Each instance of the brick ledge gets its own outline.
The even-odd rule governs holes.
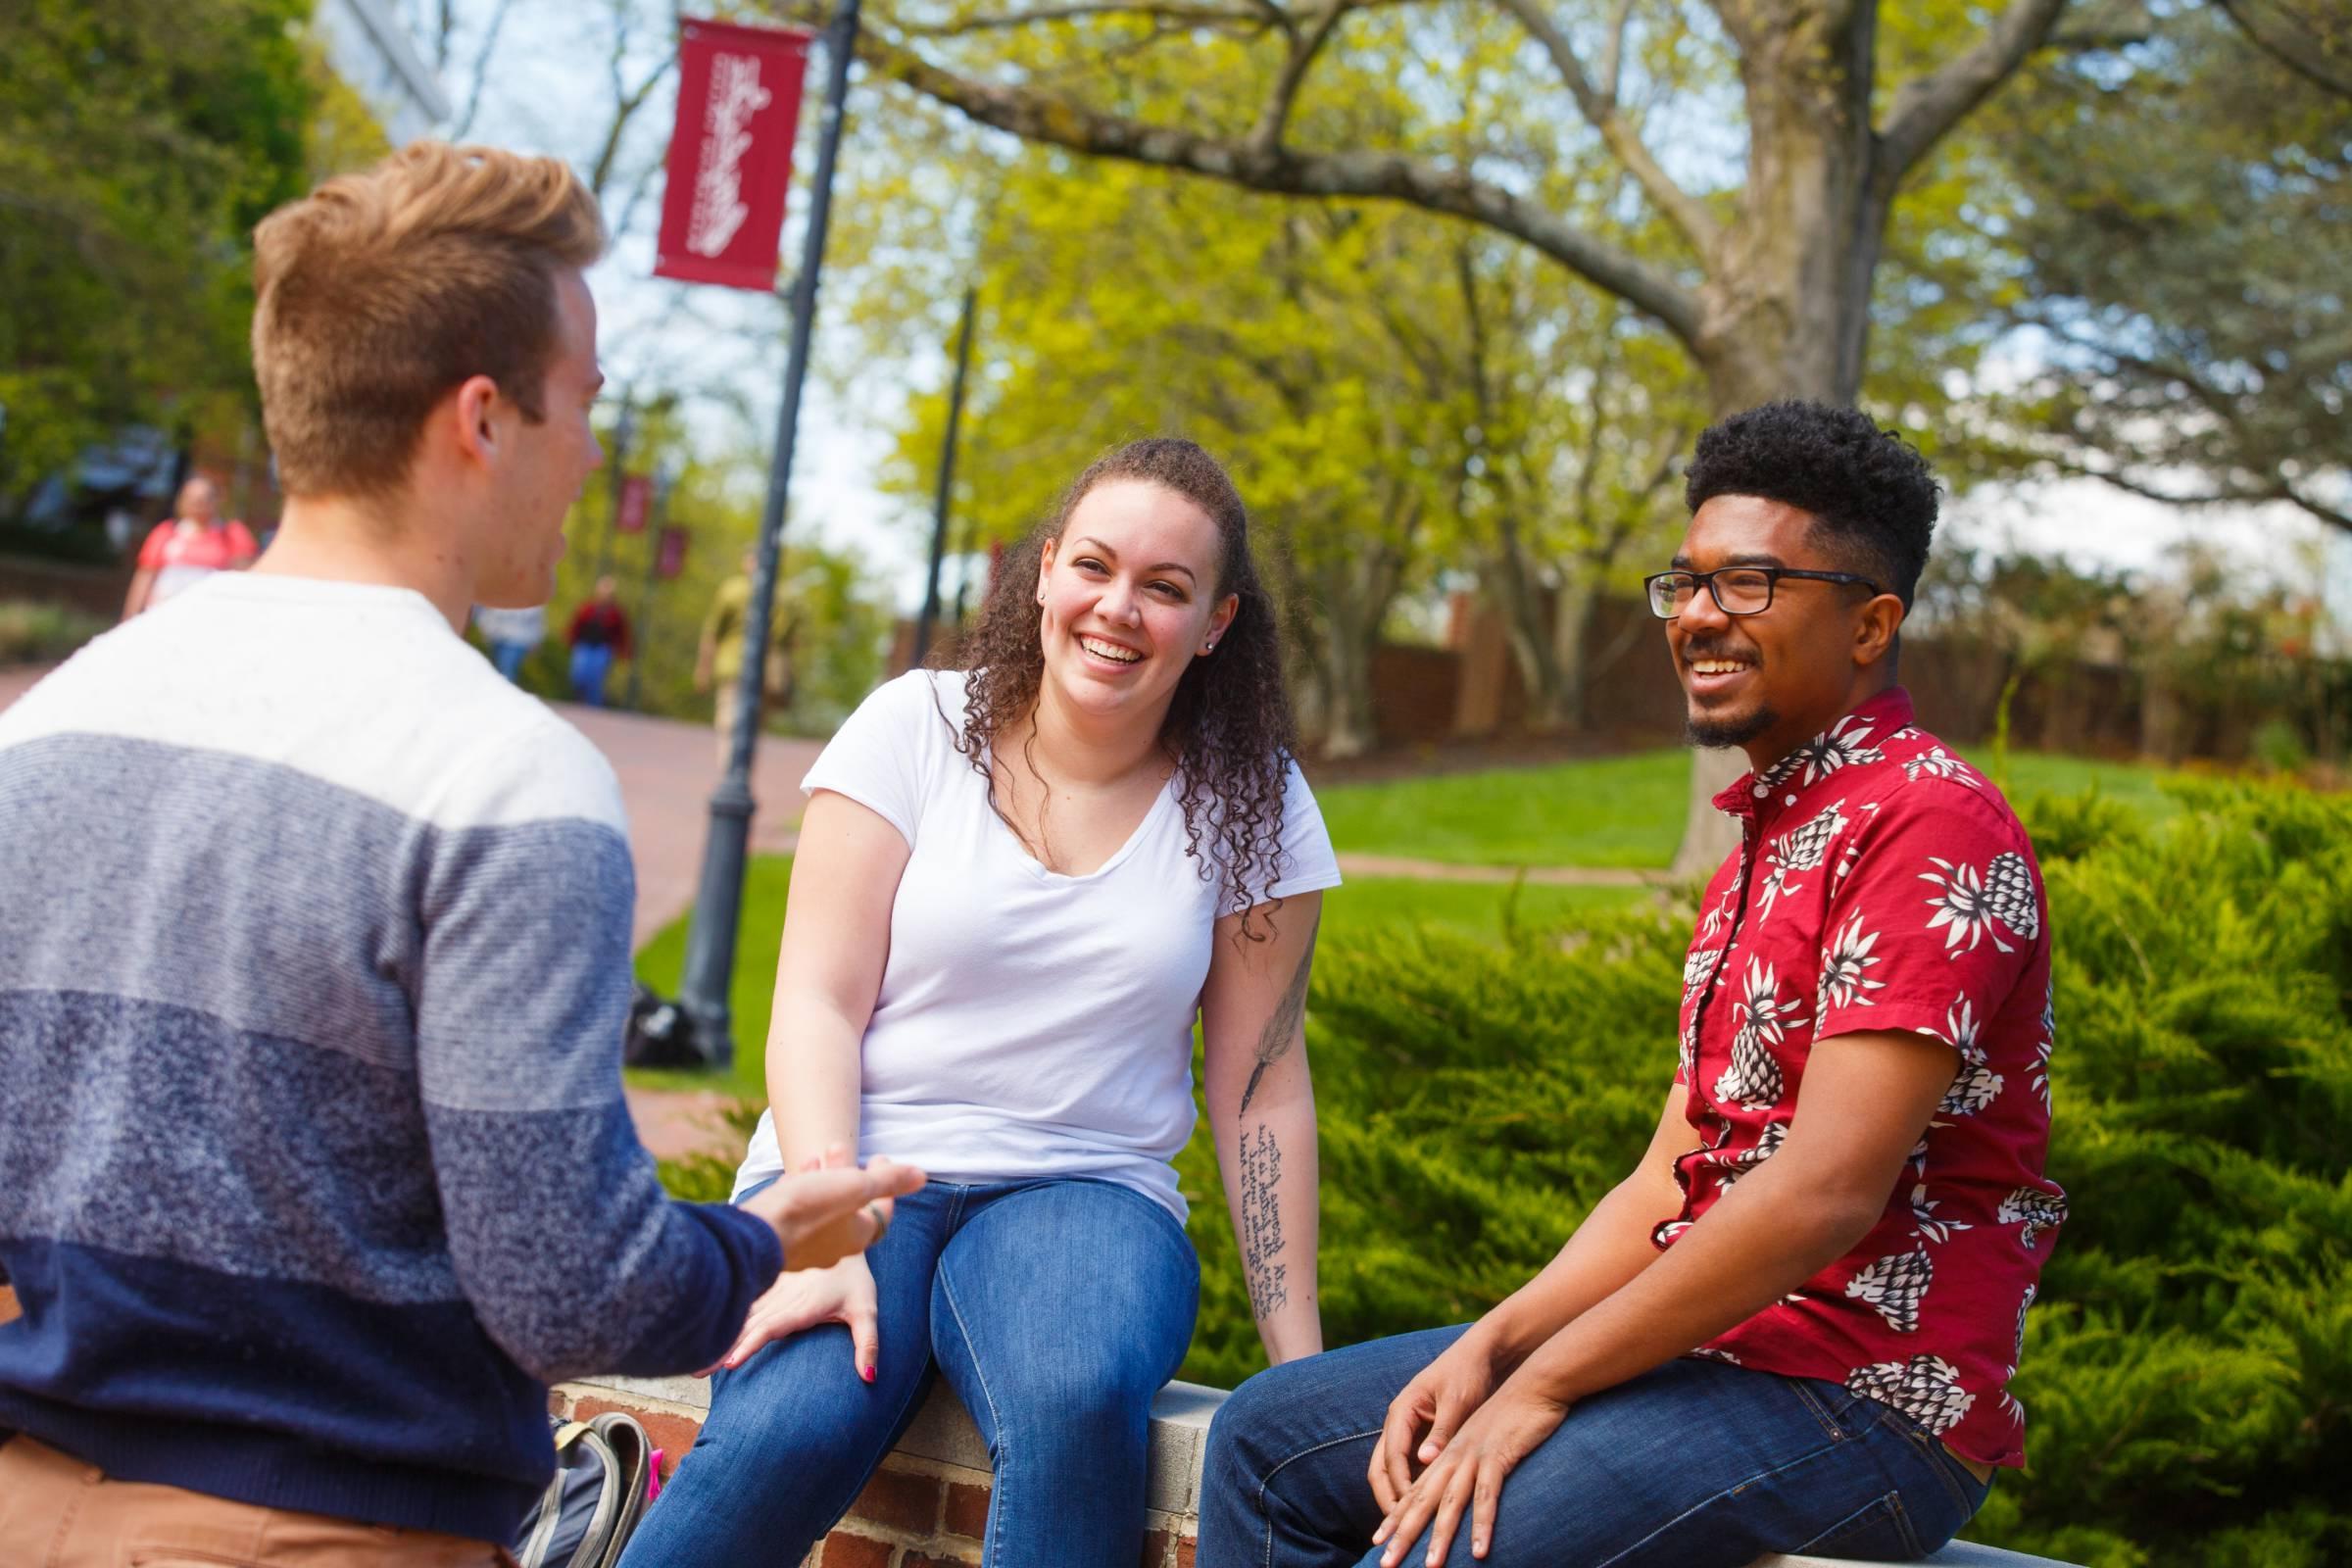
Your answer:
[[[1223,1391],[1172,1382],[1155,1397],[1151,1418],[1151,1453],[1147,1497],[1152,1535],[1146,1562],[1188,1568],[1198,1524],[1200,1473],[1209,1424],[1226,1396]],[[934,1478],[947,1499],[944,1527],[956,1546],[978,1532],[954,1529],[956,1488],[986,1490],[990,1462],[985,1444],[956,1395],[941,1381],[894,1450],[891,1464],[900,1471]],[[626,1408],[647,1420],[670,1469],[709,1409],[709,1382],[694,1377],[639,1378],[610,1376],[562,1385],[553,1396],[561,1414],[586,1406]],[[1920,1561],[1941,1568],[2070,1568],[2050,1559],[1956,1541]],[[843,1533],[862,1531],[890,1501],[869,1492],[833,1541],[810,1562],[884,1562],[888,1558],[841,1550],[870,1544],[858,1536],[843,1542]],[[1759,1559],[1749,1568],[1897,1568],[1893,1565],[1775,1553]],[[896,1544],[906,1548],[902,1564],[957,1561],[916,1553],[933,1536],[909,1521],[902,1527],[882,1519]],[[968,1546],[959,1558],[977,1560]]]

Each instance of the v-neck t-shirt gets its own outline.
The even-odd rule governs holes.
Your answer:
[[[862,1043],[859,1154],[918,1163],[939,1179],[979,1182],[1084,1176],[1135,1188],[1182,1219],[1188,1210],[1171,1162],[1193,1130],[1193,1028],[1212,956],[1215,921],[1235,906],[1210,822],[1193,851],[1175,777],[1161,790],[1122,847],[1085,875],[1058,874],[1040,863],[990,805],[988,781],[957,747],[966,679],[960,672],[912,671],[879,688],[844,724],[802,782],[804,793],[830,789],[877,812],[903,835],[910,852],[893,906],[886,969]],[[1288,769],[1278,852],[1267,886],[1249,889],[1251,905],[1338,886],[1338,863],[1312,794],[1294,761]],[[763,1114],[736,1182],[737,1195],[783,1169],[771,1115]]]

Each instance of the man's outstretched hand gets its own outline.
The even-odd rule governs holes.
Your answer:
[[[788,1173],[739,1206],[772,1226],[782,1246],[787,1270],[825,1268],[871,1246],[889,1225],[894,1200],[922,1188],[927,1178],[922,1170],[878,1157],[864,1168],[845,1165]]]

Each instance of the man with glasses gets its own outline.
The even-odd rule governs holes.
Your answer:
[[[1937,1548],[1976,1513],[1995,1467],[2022,1464],[2024,1412],[2007,1388],[2020,1361],[2025,1315],[2066,1203],[2043,1173],[2049,1129],[2050,951],[2042,884],[2025,832],[1992,785],[1917,725],[1896,674],[1899,633],[1929,550],[1938,487],[1920,454],[1853,410],[1788,401],[1726,419],[1701,436],[1686,484],[1692,519],[1671,568],[1648,579],[1697,745],[1742,747],[1754,768],[1715,801],[1742,826],[1741,843],[1705,889],[1684,976],[1679,1063],[1649,1149],[1537,1277],[1479,1320],[1293,1361],[1249,1382],[1222,1410],[1210,1435],[1199,1558],[1203,1567],[1484,1562],[1490,1565],[1743,1565],[1766,1551],[1906,1560]]]

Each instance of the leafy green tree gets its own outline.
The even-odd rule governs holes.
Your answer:
[[[1986,431],[2061,471],[2092,474],[2132,493],[2180,504],[2284,502],[2336,528],[2352,529],[2352,304],[2342,284],[2352,266],[2352,34],[2316,6],[2300,50],[2249,46],[2291,37],[2292,6],[2242,3],[2175,13],[2149,42],[2092,68],[2078,64],[2039,72],[1993,114],[2011,132],[1998,138],[2007,176],[2023,197],[2012,241],[2023,263],[2011,318],[2031,329],[2042,368],[2017,395],[1991,403]],[[2149,156],[2147,125],[2164,125],[2165,156]],[[2252,31],[2234,29],[2220,11],[2247,20]],[[2329,70],[2346,73],[2338,91],[2325,84]]]
[[[1863,392],[1874,299],[1898,197],[1949,133],[2049,42],[2067,0],[2014,0],[1988,16],[1955,5],[1885,11],[1875,0],[1696,0],[1643,7],[1627,0],[1474,0],[1452,5],[1121,0],[1032,7],[909,0],[872,8],[859,50],[875,71],[992,127],[1071,152],[1163,167],[1283,196],[1393,200],[1465,221],[1523,244],[1626,305],[1683,347],[1717,415],[1790,394],[1851,403]],[[1735,760],[1694,767],[1683,864],[1691,870],[1719,859],[1730,830],[1705,803]],[[1634,237],[1592,223],[1576,198],[1597,177],[1624,182]],[[1543,105],[1549,118],[1526,128],[1506,111]],[[778,14],[813,17],[806,0],[773,0]],[[1369,113],[1358,82],[1376,83]]]
[[[254,403],[244,339],[251,307],[249,229],[272,206],[301,193],[311,172],[308,132],[322,85],[300,30],[308,0],[125,0],[98,7],[70,0],[19,0],[0,18],[0,514],[14,510],[27,486],[111,429],[134,418],[188,427],[249,413]]]

